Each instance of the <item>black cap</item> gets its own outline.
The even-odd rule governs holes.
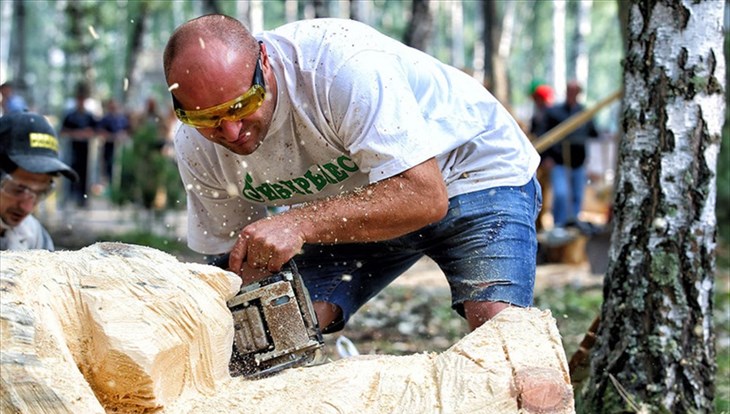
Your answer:
[[[78,181],[78,174],[71,168],[59,159],[59,143],[54,129],[44,117],[38,114],[29,112],[7,114],[0,118],[0,154],[6,157],[19,167],[32,173],[45,174],[61,173],[72,181]]]

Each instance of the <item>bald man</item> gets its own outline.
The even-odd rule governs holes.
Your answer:
[[[207,15],[182,24],[170,37],[164,55],[164,70],[178,119],[182,122],[174,137],[179,169],[187,190],[189,247],[206,255],[231,251],[229,269],[242,275],[245,283],[257,278],[251,270],[276,271],[295,256],[324,333],[340,330],[355,311],[426,254],[440,265],[451,287],[453,308],[475,328],[508,306],[528,307],[532,304],[536,254],[535,219],[541,207],[541,192],[534,176],[540,158],[509,113],[474,79],[357,21],[334,19],[318,19],[292,23],[254,36],[238,20],[222,15]],[[289,207],[280,214],[266,216],[267,207]]]

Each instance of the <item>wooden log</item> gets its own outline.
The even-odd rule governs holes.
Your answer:
[[[116,243],[100,243],[75,252],[0,252],[0,260],[1,386],[0,412],[102,413],[107,412],[215,413],[226,412],[269,413],[276,412],[346,413],[434,412],[565,413],[574,412],[568,367],[555,321],[547,310],[509,308],[441,354],[427,353],[404,356],[375,355],[355,357],[315,366],[286,370],[272,377],[256,380],[229,377],[228,369],[233,333],[231,318],[224,302],[238,291],[240,280],[234,275],[211,266],[179,262],[171,256],[150,248]]]

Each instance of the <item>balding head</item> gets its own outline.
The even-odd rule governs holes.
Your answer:
[[[229,16],[218,14],[212,14],[199,17],[191,20],[178,27],[173,33],[167,43],[163,56],[163,63],[166,80],[170,83],[169,74],[177,56],[187,49],[192,47],[204,49],[206,44],[219,43],[235,53],[241,52],[251,54],[257,53],[258,49],[257,41],[243,24],[236,19]]]

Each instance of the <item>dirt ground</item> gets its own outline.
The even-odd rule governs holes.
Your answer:
[[[603,282],[601,275],[592,274],[589,263],[585,262],[577,264],[552,263],[539,265],[537,269],[535,291],[538,292],[549,287],[560,287],[570,285],[585,287],[586,286],[599,285]],[[395,281],[393,285],[406,287],[424,286],[447,289],[448,285],[442,272],[432,260],[425,258],[418,262],[410,269]]]

